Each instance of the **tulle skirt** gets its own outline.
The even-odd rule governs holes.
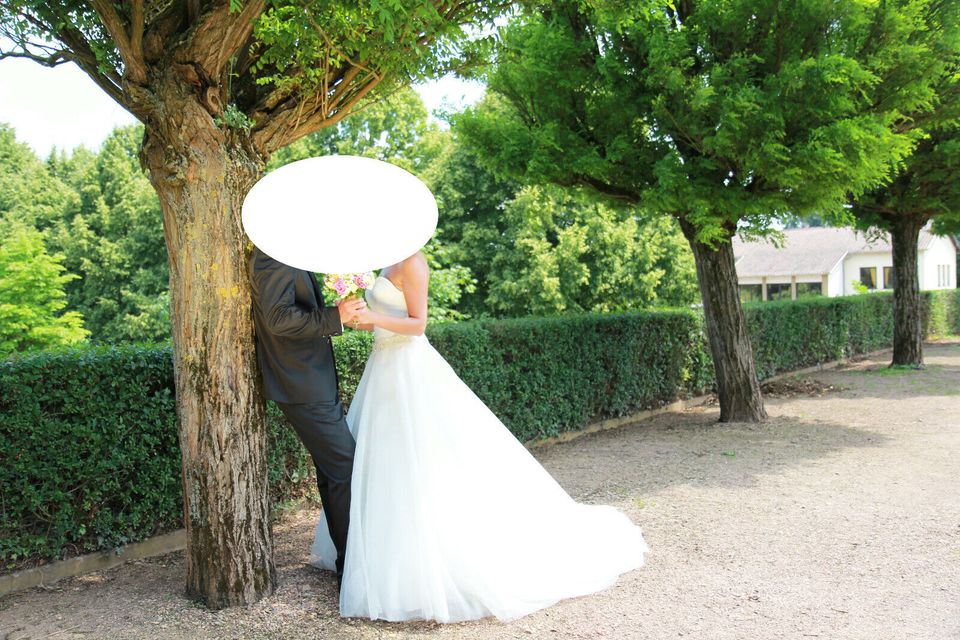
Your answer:
[[[457,375],[425,337],[394,336],[376,343],[346,418],[356,441],[349,531],[340,601],[341,616],[395,621],[420,619],[450,622],[493,616],[509,621],[569,597],[592,593],[610,586],[620,574],[641,566],[648,548],[640,529],[614,507],[585,505],[575,502]],[[333,570],[335,554],[324,517],[319,518],[310,563]]]

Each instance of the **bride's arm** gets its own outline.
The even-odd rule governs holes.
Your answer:
[[[427,295],[429,276],[429,270],[425,257],[419,252],[403,262],[399,270],[402,275],[403,290],[408,312],[408,317],[404,318],[377,313],[367,308],[360,312],[358,317],[361,325],[369,324],[381,327],[395,333],[407,335],[423,335],[427,322]]]

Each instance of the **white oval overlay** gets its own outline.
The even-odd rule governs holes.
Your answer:
[[[320,273],[358,273],[382,268],[396,263],[412,255],[426,244],[435,232],[438,219],[437,203],[429,188],[413,174],[387,162],[359,156],[332,155],[296,161],[272,171],[260,179],[246,196],[242,208],[242,224],[250,240],[267,255],[290,266]]]

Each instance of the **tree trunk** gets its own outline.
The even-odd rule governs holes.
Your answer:
[[[157,93],[159,115],[147,122],[142,157],[161,202],[170,270],[171,314],[177,414],[181,451],[185,526],[188,534],[186,595],[214,609],[252,603],[274,592],[276,584],[268,487],[265,415],[254,343],[250,289],[246,268],[247,242],[240,220],[242,199],[264,170],[262,160],[246,141],[246,132],[218,127],[187,84],[173,78]]]
[[[734,254],[731,241],[724,242],[714,249],[696,240],[694,226],[678,216],[681,228],[693,251],[703,304],[705,321],[709,345],[714,364],[720,408],[720,421],[759,422],[767,418],[753,360],[752,349],[739,296]]]
[[[919,234],[927,219],[923,216],[897,215],[891,219],[890,227],[893,264],[894,296],[893,312],[894,316],[893,354],[892,365],[908,365],[918,367],[923,366],[921,305],[918,272],[918,248]]]

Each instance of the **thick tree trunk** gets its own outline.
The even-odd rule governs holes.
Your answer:
[[[918,248],[919,234],[927,219],[923,216],[898,215],[892,218],[890,228],[893,260],[894,302],[893,308],[894,318],[893,354],[892,365],[908,365],[918,367],[923,367],[921,304],[918,271]]]
[[[714,364],[720,408],[720,421],[760,422],[767,418],[753,360],[752,349],[739,296],[733,249],[731,242],[724,242],[714,249],[696,240],[694,226],[679,217],[681,228],[693,251],[702,298],[709,345]]]
[[[267,476],[267,444],[264,409],[255,354],[250,292],[245,262],[247,243],[240,221],[241,200],[262,173],[263,164],[245,140],[245,132],[219,129],[189,87],[172,78],[163,91],[157,91],[159,116],[147,124],[142,157],[161,200],[170,269],[171,314],[177,411],[181,449],[185,525],[188,533],[186,594],[214,609],[256,602],[276,589]]]

